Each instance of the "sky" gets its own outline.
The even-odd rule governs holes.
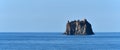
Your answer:
[[[66,24],[68,20],[71,21],[76,20],[80,20],[84,18],[86,18],[92,25],[93,31],[96,32],[120,32],[120,0],[0,0],[0,32],[64,32],[66,28]]]

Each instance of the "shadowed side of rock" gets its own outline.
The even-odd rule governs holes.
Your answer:
[[[92,27],[90,23],[85,19],[81,20],[80,22],[80,20],[76,21],[77,20],[73,21],[69,22],[69,20],[66,26],[66,30],[64,34],[69,35],[93,35],[95,33],[92,31]]]

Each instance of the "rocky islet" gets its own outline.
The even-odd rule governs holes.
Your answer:
[[[92,28],[91,24],[86,20],[88,19],[85,19],[81,20],[76,20],[78,21],[75,20],[70,22],[69,20],[66,25],[66,30],[64,34],[69,35],[93,35],[94,33],[92,29]]]

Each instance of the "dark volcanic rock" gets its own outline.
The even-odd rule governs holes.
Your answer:
[[[70,35],[93,35],[95,33],[93,33],[91,24],[85,19],[81,20],[80,22],[80,20],[76,21],[77,20],[69,22],[69,20],[66,26],[66,32],[63,34]]]

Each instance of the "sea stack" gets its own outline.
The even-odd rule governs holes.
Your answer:
[[[92,28],[91,24],[86,20],[88,19],[84,19],[82,20],[76,20],[78,21],[75,20],[70,22],[68,21],[66,25],[66,30],[64,34],[69,35],[93,35],[94,33],[92,29]]]

